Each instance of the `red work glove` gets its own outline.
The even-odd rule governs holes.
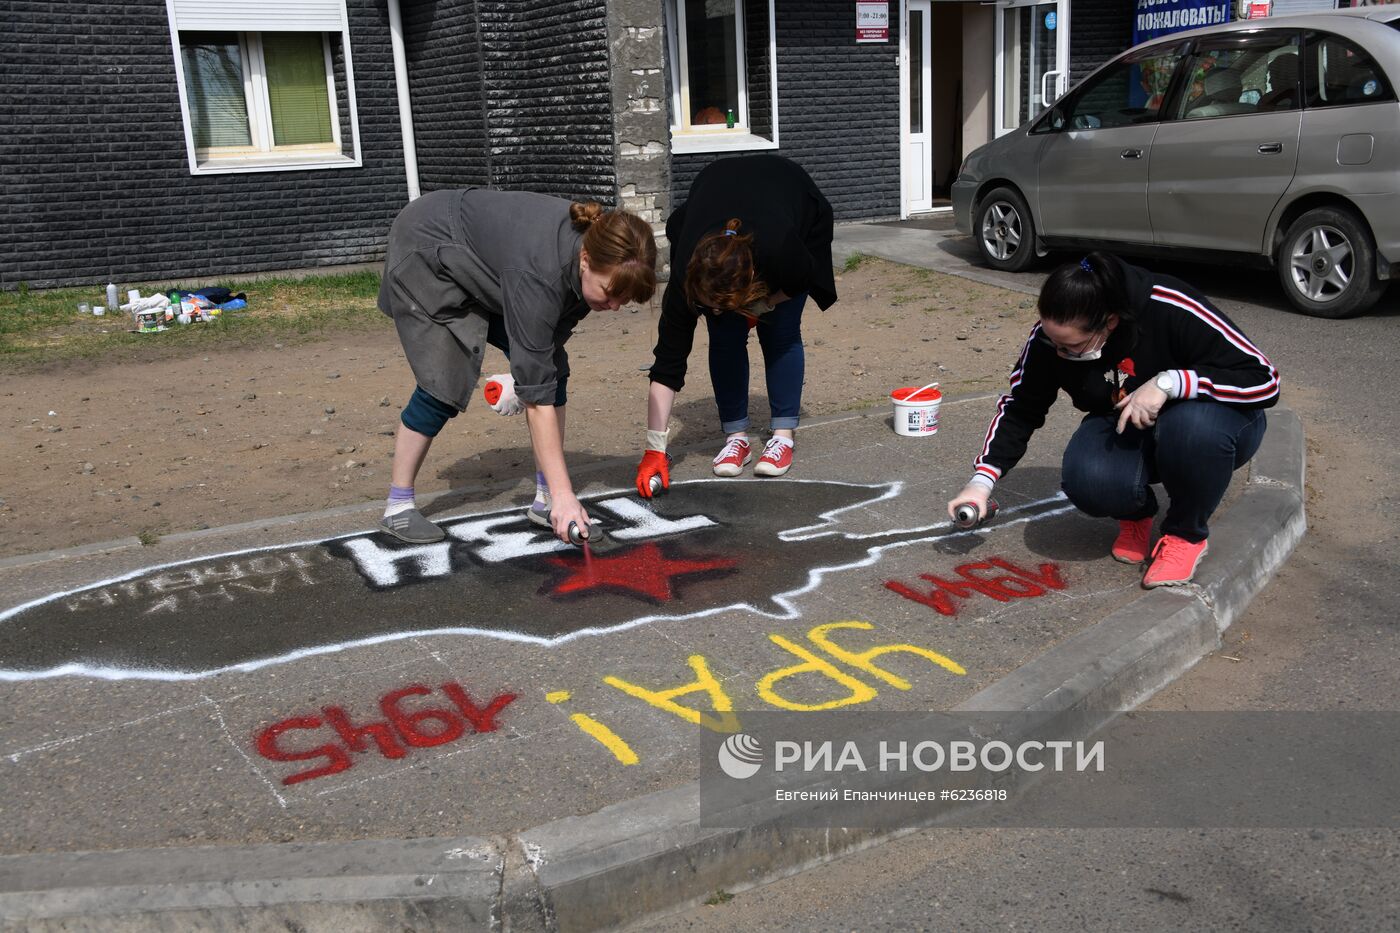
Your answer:
[[[636,487],[640,496],[648,499],[652,497],[650,482],[653,476],[660,476],[663,489],[669,489],[669,463],[666,453],[662,451],[647,449],[638,468],[636,479]]]

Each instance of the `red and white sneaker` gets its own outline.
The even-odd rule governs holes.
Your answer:
[[[759,461],[755,466],[754,471],[755,475],[766,476],[782,476],[792,467],[794,446],[792,441],[775,435],[767,442]]]
[[[746,438],[736,437],[729,440],[713,461],[713,471],[715,475],[723,477],[732,477],[740,475],[743,469],[752,459],[752,449]]]
[[[1137,520],[1119,520],[1120,531],[1112,547],[1111,554],[1115,560],[1130,564],[1140,564],[1146,560],[1150,552],[1150,540],[1153,517]]]
[[[1153,560],[1143,580],[1144,588],[1189,584],[1207,549],[1207,540],[1194,543],[1173,535],[1164,535],[1158,542],[1152,553]]]

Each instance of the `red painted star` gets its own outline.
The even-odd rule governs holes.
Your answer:
[[[614,555],[594,555],[590,564],[579,557],[550,556],[549,563],[570,570],[570,575],[553,586],[548,595],[562,596],[599,590],[615,592],[658,603],[671,600],[674,596],[671,582],[674,577],[731,570],[738,564],[736,560],[724,558],[689,559],[667,557],[655,542],[648,542],[640,546]]]

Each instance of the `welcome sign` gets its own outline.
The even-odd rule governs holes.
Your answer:
[[[1134,22],[1134,44],[1179,31],[1227,22],[1231,17],[1231,3],[1227,0],[1216,2],[1209,0],[1137,0]]]

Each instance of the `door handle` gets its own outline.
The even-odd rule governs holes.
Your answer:
[[[1142,149],[1131,148],[1125,148],[1120,153],[1120,158],[1125,159],[1140,159],[1143,153]]]
[[[1041,80],[1041,105],[1048,108],[1054,99],[1058,99],[1058,95],[1060,79],[1065,73],[1059,70],[1050,70],[1043,73]],[[1050,97],[1049,83],[1052,76],[1055,80],[1055,95],[1053,99]]]
[[[1282,152],[1283,147],[1281,142],[1271,142],[1258,145],[1258,152],[1262,154],[1277,154]]]

